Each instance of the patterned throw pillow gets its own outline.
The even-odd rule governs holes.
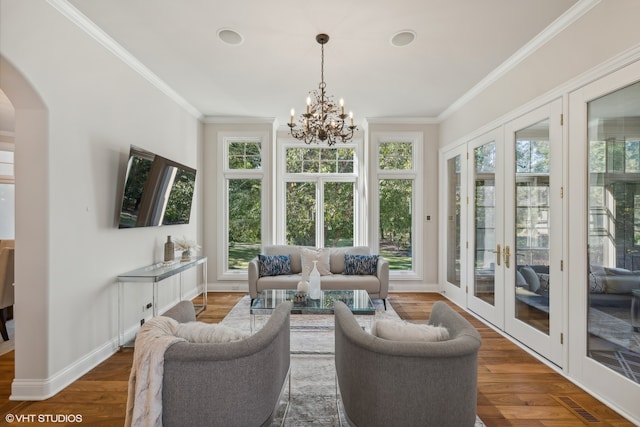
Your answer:
[[[344,275],[375,275],[377,272],[378,255],[359,255],[345,254],[344,258],[345,260],[345,264]]]
[[[287,275],[291,274],[290,261],[290,255],[270,255],[258,254],[259,268],[259,277],[268,276]]]

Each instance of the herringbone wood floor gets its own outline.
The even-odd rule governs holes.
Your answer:
[[[478,414],[488,427],[499,426],[532,426],[565,427],[589,425],[594,426],[633,426],[616,413],[476,319],[459,309],[481,333],[483,341],[479,357],[479,377]],[[5,415],[58,414],[77,414],[82,416],[82,422],[68,425],[99,426],[123,426],[127,394],[127,382],[133,354],[132,350],[124,350],[117,353],[50,399],[37,402],[17,402],[8,400],[13,376],[14,352],[0,356],[0,398],[1,412],[0,425],[5,425]],[[395,293],[388,298],[402,319],[422,322],[428,318],[433,302],[444,299],[440,294],[409,293]],[[210,293],[208,309],[199,316],[198,320],[209,322],[219,322],[244,294],[237,293]],[[577,412],[575,403],[593,417],[589,422]],[[18,424],[40,426],[46,424],[35,422]]]

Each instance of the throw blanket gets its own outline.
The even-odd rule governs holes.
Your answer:
[[[166,349],[177,342],[186,340],[174,335],[179,324],[176,320],[166,317],[159,316],[151,319],[142,326],[136,337],[133,361],[128,387],[128,395],[126,411],[125,427],[162,427],[162,388],[164,365],[164,354]]]

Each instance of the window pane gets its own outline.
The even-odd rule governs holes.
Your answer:
[[[349,182],[345,183],[339,182],[327,182],[324,188],[324,231],[325,247],[340,247],[353,246],[354,242],[354,184]]]
[[[15,239],[15,184],[0,184],[0,239]]]
[[[461,280],[461,248],[460,244],[461,238],[461,156],[459,155],[447,161],[448,177],[447,224],[447,281],[452,284],[460,288]]]
[[[228,270],[247,269],[249,261],[259,253],[261,240],[261,181],[252,179],[229,179],[228,184],[228,222],[229,226],[228,235]]]
[[[302,148],[292,147],[286,149],[286,173],[325,173],[329,174],[342,173],[347,173],[352,174],[354,170],[355,149],[351,148]]]
[[[640,383],[636,362],[640,357],[640,182],[638,118],[640,107],[640,83],[636,83],[588,103],[589,143],[589,199],[588,258],[589,268],[588,281],[582,285],[588,288],[588,299],[587,356],[635,382]]]
[[[409,142],[384,142],[379,145],[379,168],[382,170],[412,170],[413,167],[412,162],[413,143]]]
[[[547,280],[543,280],[548,274],[550,263],[549,240],[550,234],[549,211],[550,162],[549,127],[549,120],[546,119],[516,132],[515,149],[516,160],[515,189],[515,253],[517,268],[513,273],[516,286],[515,295],[515,317],[546,334],[549,334],[549,312],[530,303],[530,295],[526,292],[531,292],[543,299],[550,298]],[[541,286],[531,290],[525,280],[518,280],[520,274],[524,277],[533,270],[540,279]],[[548,307],[548,301],[544,305]]]
[[[413,180],[407,179],[383,179],[379,181],[380,231],[380,253],[389,261],[390,269],[397,270],[412,270],[412,208]]]
[[[286,185],[286,240],[288,245],[293,245],[316,246],[316,186],[315,182],[288,182]]]
[[[228,148],[229,152],[228,165],[229,169],[261,169],[261,154],[260,149],[261,147],[259,142],[230,142]]]
[[[474,149],[475,174],[473,191],[475,195],[474,215],[475,221],[474,274],[474,295],[491,305],[495,305],[495,300],[496,234],[495,213],[496,207],[495,178],[496,144],[492,141]]]
[[[13,177],[14,173],[14,153],[11,151],[0,151],[0,176],[9,177]]]

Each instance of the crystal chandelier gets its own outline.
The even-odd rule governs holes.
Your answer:
[[[357,128],[353,123],[353,115],[351,111],[347,117],[344,111],[344,100],[340,99],[338,107],[332,96],[326,94],[324,78],[324,45],[329,41],[329,36],[325,34],[318,34],[315,39],[321,46],[321,81],[317,90],[309,92],[306,105],[306,112],[300,116],[300,127],[298,128],[295,122],[295,110],[291,108],[291,117],[289,125],[291,136],[303,141],[307,144],[325,142],[330,146],[339,141],[344,143],[351,140],[354,132]],[[349,126],[344,122],[349,117]]]

